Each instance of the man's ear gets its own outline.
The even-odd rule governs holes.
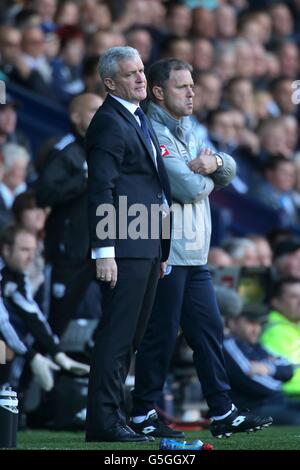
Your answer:
[[[80,117],[78,112],[76,111],[74,111],[74,112],[70,114],[70,118],[71,122],[76,126],[78,125],[80,121]]]
[[[116,86],[114,80],[111,78],[105,78],[104,81],[103,81],[109,92],[110,91],[114,91],[116,88]]]
[[[163,101],[164,99],[164,93],[162,87],[156,85],[152,88],[152,92],[157,101]]]

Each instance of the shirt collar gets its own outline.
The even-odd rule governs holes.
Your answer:
[[[14,199],[14,195],[11,191],[4,183],[0,183],[0,193],[3,199],[5,205],[7,209],[11,209]]]
[[[2,181],[0,184],[0,193],[3,199],[5,205],[7,209],[11,209],[12,206],[14,201],[15,197],[23,192],[27,189],[27,185],[24,182],[17,186],[14,191],[11,191]]]
[[[139,106],[128,101],[118,96],[112,95],[110,94],[111,97],[116,100],[126,108],[130,113],[134,115],[135,112]]]

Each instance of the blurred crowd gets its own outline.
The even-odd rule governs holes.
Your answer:
[[[29,137],[18,126],[18,111],[20,104],[7,93],[6,102],[0,104],[0,214],[1,250],[3,265],[28,277],[30,296],[23,292],[26,302],[37,305],[41,313],[47,317],[57,339],[62,336],[70,320],[83,317],[95,321],[95,305],[101,302],[93,286],[92,265],[82,264],[88,252],[79,253],[85,242],[86,167],[84,163],[84,134],[94,113],[105,98],[105,90],[98,73],[99,56],[110,47],[128,45],[138,49],[146,69],[158,58],[174,57],[192,64],[195,89],[193,122],[200,139],[205,145],[233,156],[237,163],[237,175],[230,185],[230,191],[238,195],[245,195],[282,214],[285,226],[263,233],[249,233],[246,238],[234,233],[210,250],[209,264],[216,269],[260,268],[271,273],[273,287],[283,279],[292,279],[287,286],[278,286],[280,300],[273,294],[265,298],[274,314],[270,321],[290,323],[297,342],[300,338],[300,170],[299,112],[300,92],[299,72],[300,60],[300,0],[41,0],[3,1],[0,6],[0,80],[17,85],[60,106],[69,116],[72,133],[58,137],[49,135],[49,139],[37,154],[33,153]],[[299,374],[296,367],[300,360],[300,351],[287,354],[286,349],[266,334],[264,342],[274,355],[284,356],[288,362],[284,374],[274,378],[277,365],[270,357],[259,354],[240,370],[249,378],[274,377],[269,390],[281,390],[280,384]],[[8,309],[15,303],[3,272],[2,295]],[[284,389],[293,395],[300,395],[300,375],[295,386]],[[255,393],[261,392],[261,402],[254,404],[262,408],[267,391],[255,388]],[[7,237],[12,224],[16,224],[13,241],[8,244]],[[265,361],[270,359],[270,366],[262,369],[251,362]],[[232,319],[229,334],[237,335],[244,330],[236,328]],[[67,164],[63,168],[56,158],[62,153],[66,157]],[[73,158],[74,152],[83,159],[80,168]],[[85,354],[74,358],[88,362]],[[229,358],[231,362],[231,343],[227,343]],[[288,305],[291,295],[295,300],[292,306]],[[72,249],[71,245],[78,242],[79,249]],[[69,184],[71,176],[75,178],[73,187]],[[26,347],[17,354],[28,354]],[[242,335],[241,341],[248,342],[249,338]],[[42,353],[50,353],[43,344]],[[238,354],[247,354],[243,346]],[[249,311],[241,317],[249,319]],[[67,313],[61,322],[62,311]]]

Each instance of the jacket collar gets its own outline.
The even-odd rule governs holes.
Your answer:
[[[191,130],[192,124],[189,116],[184,117],[178,120],[172,116],[163,108],[152,102],[150,102],[147,113],[147,116],[151,119],[163,125],[169,129],[176,137],[182,140],[185,140],[186,133]]]
[[[269,317],[268,318],[269,322],[266,326],[270,325],[270,326],[277,323],[283,324],[295,327],[295,328],[299,328],[300,324],[300,320],[299,322],[293,322],[291,321],[280,312],[275,310],[271,310],[269,313]]]

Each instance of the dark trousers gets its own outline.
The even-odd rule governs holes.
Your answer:
[[[175,266],[171,273],[159,281],[155,302],[146,332],[137,354],[135,366],[136,367],[135,386],[133,393],[133,416],[144,415],[149,411],[154,408],[161,395],[175,345],[179,327],[181,327],[188,344],[193,351],[194,362],[204,395],[210,409],[210,415],[222,415],[230,410],[232,402],[228,394],[229,388],[222,349],[223,337],[223,326],[210,274],[205,266]]]
[[[90,284],[95,279],[96,269],[94,260],[84,260],[77,263],[54,264],[52,268],[51,277],[50,311],[49,316],[49,322],[53,330],[58,336],[62,335],[70,320],[75,318],[77,310]]]
[[[104,287],[102,291],[103,300],[102,309],[102,317],[96,335],[95,347],[92,356],[89,386],[87,416],[87,435],[97,436],[97,434],[110,428],[118,422],[123,422],[124,410],[121,409],[124,402],[124,386],[130,365],[132,354],[137,349],[144,334],[153,305],[159,274],[160,263],[157,259],[153,260],[145,259],[118,259],[118,282],[113,290],[103,283]]]

